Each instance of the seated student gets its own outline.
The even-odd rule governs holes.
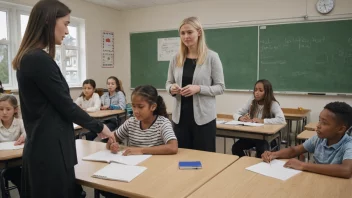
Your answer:
[[[101,103],[99,95],[96,93],[95,92],[96,85],[95,81],[91,79],[88,79],[84,81],[82,87],[83,90],[80,96],[76,99],[75,103],[79,106],[84,110],[88,112],[95,112],[100,110]]]
[[[107,84],[108,92],[103,94],[101,97],[101,110],[105,110],[118,109],[124,110],[126,107],[126,101],[125,94],[122,87],[121,81],[120,81],[114,76],[110,76],[107,80]],[[111,131],[115,130],[117,127],[117,119],[115,118],[111,118],[113,119],[105,120],[104,122]],[[90,132],[86,134],[86,140],[94,140],[97,136],[97,134],[92,132]]]
[[[22,145],[25,141],[26,135],[22,119],[18,119],[18,105],[17,100],[14,95],[10,95],[5,94],[0,97],[0,120],[1,118],[0,127],[0,142],[6,142],[17,141],[13,144],[18,145]],[[15,185],[20,193],[21,189],[21,167],[17,167],[8,169],[5,173],[4,177]]]
[[[118,142],[128,138],[128,146],[122,155],[140,155],[144,154],[161,155],[167,155],[176,154],[178,150],[178,143],[170,121],[167,117],[166,107],[162,97],[158,95],[157,90],[152,86],[147,85],[135,88],[132,94],[132,105],[134,116],[125,121],[123,125],[119,127],[115,134],[117,142],[113,144],[110,139],[107,144],[107,149],[110,149],[113,153],[117,153],[119,148]],[[110,193],[102,192],[103,195],[107,197],[121,197]]]
[[[351,178],[352,174],[352,137],[347,135],[346,132],[352,125],[352,107],[343,102],[333,102],[326,105],[320,114],[317,129],[317,134],[306,141],[302,144],[294,147],[288,148],[275,152],[271,152],[267,151],[262,154],[262,158],[266,163],[274,159],[291,159],[283,166],[295,169],[336,177],[347,178]],[[314,153],[314,157],[315,164],[302,162],[294,158],[306,152]]]
[[[263,80],[258,80],[255,84],[253,93],[254,99],[250,99],[245,106],[238,110],[239,111],[233,115],[234,119],[244,122],[252,122],[268,124],[284,124],[286,123],[284,115],[279,104],[275,98],[273,92],[272,85],[268,80],[262,79]],[[268,149],[268,145],[266,141],[262,140],[250,139],[240,139],[232,145],[232,151],[233,154],[241,157],[245,155],[243,150],[247,150],[253,147],[257,148],[256,149],[256,157],[260,157],[263,152]],[[276,142],[273,142],[272,146],[275,146]]]

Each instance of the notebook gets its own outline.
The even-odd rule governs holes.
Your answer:
[[[81,159],[88,161],[95,161],[111,163],[112,162],[128,165],[136,165],[151,157],[151,155],[136,155],[124,156],[122,155],[124,151],[121,151],[116,154],[111,153],[111,151],[109,150],[103,150],[96,153],[90,155],[83,158]]]
[[[277,160],[273,160],[269,163],[271,164],[265,162],[261,162],[252,166],[246,168],[247,170],[261,174],[267,176],[282,180],[284,181],[296,175],[297,174],[303,172],[301,171],[283,167],[286,162],[285,161]]]
[[[264,126],[264,124],[260,123],[244,122],[234,120],[224,123],[227,125],[236,125],[251,126],[256,126],[256,127],[260,126]]]
[[[11,141],[13,142],[4,142],[0,143],[0,150],[13,150],[22,149],[24,148],[24,144],[23,144],[16,146],[14,145],[15,141]]]
[[[114,163],[110,163],[110,164],[101,169],[93,174],[92,177],[102,179],[119,181],[126,182],[130,182],[135,178],[142,173],[147,169],[146,167],[125,165]]]
[[[201,169],[202,167],[202,165],[200,161],[180,161],[179,164],[179,169]]]

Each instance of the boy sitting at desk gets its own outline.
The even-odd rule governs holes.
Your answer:
[[[333,102],[326,105],[320,114],[316,132],[317,134],[300,145],[275,152],[271,152],[267,151],[263,153],[261,157],[265,162],[269,162],[274,159],[286,159],[293,158],[286,162],[285,167],[336,177],[347,178],[351,178],[352,174],[352,137],[346,134],[346,131],[352,126],[352,107],[343,102]],[[306,152],[314,153],[314,164],[302,162],[294,158]]]

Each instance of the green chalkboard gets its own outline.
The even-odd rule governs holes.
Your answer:
[[[260,52],[260,61],[259,70],[260,78],[265,78],[271,81],[275,91],[321,92],[344,93],[352,93],[352,82],[351,78],[352,72],[352,20],[343,20],[341,21],[303,23],[279,25],[260,26],[260,42],[259,46]]]
[[[205,30],[206,37],[209,48],[217,52],[220,58],[223,65],[224,74],[225,82],[226,89],[247,89],[245,90],[253,89],[253,85],[257,78],[258,36],[258,27],[242,27],[240,28],[233,28],[213,29]]]
[[[258,28],[256,27],[242,27],[238,28],[231,28],[211,29],[205,30],[205,32],[207,43],[210,49],[218,53],[222,62],[223,66],[225,81],[225,85],[227,89],[252,89],[253,85],[257,78]],[[178,37],[178,31],[162,31],[164,32],[130,33],[131,59],[131,86],[135,87],[142,84],[150,84],[160,89],[165,89],[165,84],[167,77],[167,73],[169,62],[167,61],[157,61],[157,39],[159,38]]]
[[[178,31],[164,31],[162,32],[136,33],[130,34],[131,60],[131,87],[134,88],[140,85],[144,85],[148,84],[160,89],[165,89],[165,85],[167,78],[167,74],[168,70],[169,62],[165,61],[158,61],[157,52],[157,39],[160,38],[178,37]]]
[[[265,78],[271,81],[275,91],[340,93],[352,93],[352,82],[349,78],[352,74],[352,20],[342,20],[338,21],[313,22],[260,26],[211,29],[204,30],[209,48],[218,53],[223,65],[226,89],[252,89],[255,82],[258,78]],[[160,89],[165,89],[165,85],[169,61],[157,61],[157,38],[178,37],[178,31],[174,31],[135,33],[130,34],[131,60],[131,86],[135,87],[142,84],[151,84]]]

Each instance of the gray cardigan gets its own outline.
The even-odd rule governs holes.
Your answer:
[[[193,79],[193,85],[200,85],[200,92],[194,95],[193,96],[193,104],[194,116],[195,122],[199,125],[203,125],[208,123],[216,118],[216,103],[215,96],[223,94],[224,88],[225,88],[223,71],[222,64],[218,55],[215,51],[208,50],[206,59],[202,65],[197,65],[194,72]],[[170,62],[168,72],[168,77],[166,83],[166,88],[170,95],[170,89],[171,85],[175,83],[182,87],[183,66],[179,68],[176,64],[176,54]],[[179,123],[181,111],[181,95],[174,95],[174,104],[172,112],[172,120],[177,124]]]

